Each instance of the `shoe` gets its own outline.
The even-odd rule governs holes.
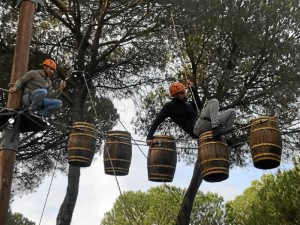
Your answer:
[[[40,114],[40,116],[43,120],[43,121],[47,123],[47,126],[49,126],[53,123],[53,119],[49,116],[47,116]]]
[[[30,111],[36,111],[36,108],[31,106],[31,104],[28,109]]]
[[[226,133],[223,127],[221,126],[216,126],[218,127],[213,127],[212,130],[212,134],[214,138],[216,138],[221,135]]]
[[[40,117],[42,118],[47,117],[37,111],[36,114]]]
[[[217,127],[212,128],[212,131],[213,137],[217,137],[221,135],[224,135],[230,133],[235,129],[233,128],[225,128],[221,126],[217,126]]]
[[[26,114],[27,114],[37,117],[38,115],[36,111],[31,110],[27,108],[27,110],[26,108],[23,112]]]

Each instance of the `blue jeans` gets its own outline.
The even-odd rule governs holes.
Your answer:
[[[62,107],[62,103],[61,100],[57,99],[50,98],[46,98],[48,92],[47,89],[37,89],[30,93],[32,94],[24,94],[22,97],[22,101],[24,106],[29,108],[30,111],[37,111],[38,115],[44,116],[48,116],[52,113],[58,110]]]

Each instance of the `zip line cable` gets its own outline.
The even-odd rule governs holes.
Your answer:
[[[9,92],[9,90],[8,89],[0,88],[0,90],[5,92]]]
[[[45,209],[49,195],[52,185],[53,181],[57,166],[58,161],[56,160],[54,169],[52,174],[50,183],[46,197],[46,199],[44,203],[43,210],[42,208],[42,213],[39,221],[39,225],[41,225],[41,223]]]
[[[175,200],[180,206],[181,203],[180,202],[171,189],[166,183],[167,182],[163,182],[164,184],[167,188]],[[147,157],[142,150],[141,151],[140,145],[135,142],[135,143],[140,151],[146,159],[147,161]],[[119,120],[120,123],[127,132],[128,132],[128,131],[122,122]],[[136,141],[133,139],[132,139],[132,140]]]
[[[119,185],[117,177],[115,173],[113,165],[111,161],[108,149],[104,149],[107,151],[109,158],[112,167],[115,175],[115,178],[117,182],[117,184],[119,188],[122,201],[123,205],[124,203],[125,208],[125,212],[128,213],[126,207],[126,202],[123,202],[123,198],[124,196],[121,191]],[[171,195],[175,198],[176,202],[180,205],[180,201],[176,198],[175,194],[172,192],[171,188],[168,188],[168,189],[171,193]],[[140,151],[147,160],[147,157],[142,150],[141,151],[140,145],[135,142],[135,143]],[[128,132],[128,131],[123,123],[119,120],[118,121],[127,132]],[[167,182],[162,182],[166,185],[164,186],[169,186],[165,183]],[[89,89],[89,87],[88,86],[85,87]],[[93,100],[92,103],[93,105]],[[85,84],[87,85],[87,83]],[[134,140],[133,138],[132,140]],[[128,218],[128,215],[127,216]]]
[[[105,136],[101,129],[100,130],[100,134],[104,142],[104,150],[107,154],[112,168],[113,170],[113,172],[120,194],[122,200],[120,201],[123,203],[125,210],[125,214],[126,212],[128,219],[129,217],[129,222],[131,225],[130,217],[131,217],[135,218],[129,213],[128,208],[126,205],[127,204],[125,200],[124,202],[123,199],[124,195],[122,191],[117,177],[116,174],[111,158],[110,154],[107,147],[105,144]],[[99,120],[97,112],[95,108],[94,102],[92,97],[91,94],[89,87],[86,80],[84,72],[83,71],[83,75],[82,73],[85,82],[86,88],[88,92],[89,97],[91,101],[91,104],[93,108],[95,115],[97,119],[98,120]]]

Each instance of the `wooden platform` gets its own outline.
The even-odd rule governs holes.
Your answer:
[[[44,131],[48,125],[46,121],[45,121],[40,117],[34,114],[28,112],[24,112],[24,110],[14,110],[1,107],[0,108],[0,130],[1,130],[7,125],[5,124],[9,125],[8,120],[11,118],[15,119],[20,116],[21,117],[20,126],[20,131],[21,133],[30,132],[35,132]]]

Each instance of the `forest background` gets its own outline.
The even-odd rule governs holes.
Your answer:
[[[92,121],[103,134],[122,122],[122,111],[117,111],[117,100],[130,99],[133,103],[126,103],[133,109],[132,133],[136,133],[138,138],[143,139],[152,121],[164,102],[168,101],[167,84],[176,80],[182,81],[189,79],[195,84],[202,99],[218,98],[222,109],[235,108],[238,113],[236,128],[246,126],[252,118],[267,114],[277,118],[283,138],[283,162],[290,164],[292,158],[299,154],[299,40],[299,1],[286,0],[278,1],[166,1],[162,4],[151,1],[72,1],[49,0],[40,5],[36,14],[28,69],[38,68],[45,57],[53,57],[59,65],[54,84],[68,77],[68,88],[63,94],[64,108],[55,118],[56,123],[41,135],[24,138],[17,155],[13,195],[19,195],[35,191],[46,177],[52,174],[54,168],[68,175],[67,191],[58,213],[58,224],[70,224],[78,195],[81,169],[67,165],[66,148],[69,128],[74,121]],[[1,31],[0,43],[1,87],[6,89],[9,82],[18,18],[18,12],[10,1],[0,1]],[[160,128],[161,133],[174,135],[177,140],[190,140],[178,143],[179,160],[193,169],[190,182],[183,185],[189,188],[186,197],[205,185],[199,177],[195,151],[196,143],[179,130],[173,123],[165,123]],[[246,143],[243,147],[231,150],[231,168],[251,166],[249,148]],[[233,138],[247,143],[248,135],[246,130],[235,133]],[[186,198],[182,205],[185,212],[191,210],[190,203],[194,200]],[[99,150],[96,156],[101,156],[104,138],[100,136],[98,144]],[[71,77],[75,70],[86,75],[80,80]],[[0,98],[1,107],[6,105],[6,93],[1,93]],[[178,219],[187,220],[186,215],[179,212]]]

